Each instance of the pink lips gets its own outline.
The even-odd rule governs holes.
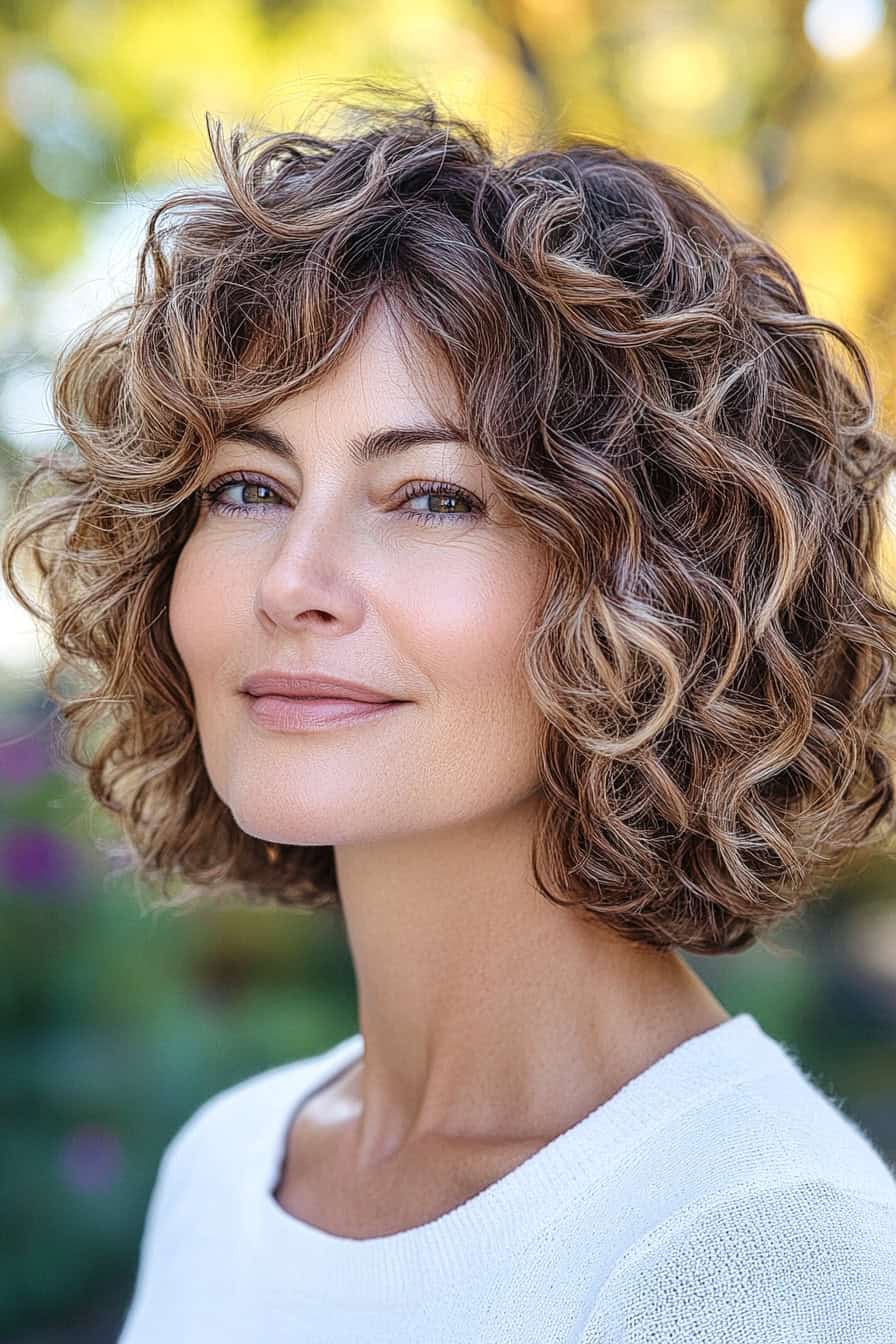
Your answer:
[[[274,695],[307,698],[344,698],[367,703],[395,702],[398,698],[374,688],[323,673],[296,674],[265,669],[248,676],[241,682],[240,690],[254,696]]]
[[[279,695],[247,696],[250,717],[260,726],[281,731],[300,731],[345,726],[382,717],[405,702],[393,701],[367,702],[335,697],[301,698]]]

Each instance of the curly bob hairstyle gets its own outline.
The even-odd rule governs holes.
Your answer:
[[[2,574],[18,600],[51,627],[55,657],[45,680],[70,729],[65,746],[100,806],[119,817],[133,869],[172,905],[220,895],[308,910],[341,906],[332,846],[273,846],[240,830],[207,778],[189,683],[165,618],[173,568],[197,517],[196,487],[220,434],[321,380],[353,348],[371,303],[382,297],[412,335],[445,360],[465,412],[468,442],[483,459],[499,498],[548,559],[548,574],[523,665],[541,714],[539,819],[531,855],[540,894],[645,946],[710,954],[740,950],[818,890],[894,811],[892,700],[896,620],[877,561],[895,441],[878,427],[870,367],[853,336],[808,310],[799,280],[779,252],[730,218],[685,174],[584,135],[497,160],[484,129],[439,112],[433,100],[363,79],[378,101],[347,101],[339,135],[205,123],[220,179],[173,192],[150,214],[132,293],[81,330],[59,356],[52,380],[53,409],[64,439],[25,476],[3,539]],[[50,610],[38,610],[13,579],[12,558],[28,542]],[[65,693],[56,684],[63,668],[84,684]],[[49,488],[26,504],[20,497],[42,477]]]

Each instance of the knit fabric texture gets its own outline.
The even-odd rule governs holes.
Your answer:
[[[896,1177],[840,1099],[748,1013],[740,1013],[679,1045],[495,1183],[433,1221],[390,1235],[359,1239],[337,1236],[292,1216],[274,1199],[293,1118],[302,1101],[361,1057],[365,1045],[359,1032],[318,1055],[266,1070],[216,1094],[194,1112],[164,1150],[147,1210],[134,1289],[119,1344],[514,1344],[894,1344],[896,1340]]]

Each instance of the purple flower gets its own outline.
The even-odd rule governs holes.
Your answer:
[[[37,826],[21,825],[12,827],[0,835],[0,884],[16,889],[26,889],[32,892],[66,896],[74,893],[74,888],[82,876],[83,866],[79,848],[65,837]]]

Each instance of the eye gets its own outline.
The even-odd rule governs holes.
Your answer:
[[[482,512],[482,508],[474,497],[461,487],[445,482],[420,482],[408,487],[403,497],[405,501],[413,499],[430,497],[446,499],[465,505],[469,509],[469,513],[457,513],[453,511],[445,513],[410,510],[406,511],[415,514],[425,524],[439,524],[469,517]]]
[[[221,498],[225,492],[233,486],[241,484],[245,487],[270,491],[282,498],[269,484],[262,480],[258,480],[243,473],[237,473],[213,482],[209,485],[196,491],[201,510],[217,514],[234,514],[245,515],[264,511],[254,507],[224,503]]]
[[[412,509],[402,511],[425,525],[449,523],[480,514],[483,510],[477,499],[463,488],[448,482],[430,481],[415,483],[405,489],[402,498],[405,502],[413,499],[430,497],[450,500],[455,505],[464,505],[467,512],[451,510],[446,512]],[[223,498],[226,491],[239,485],[245,490],[266,491],[281,501],[283,496],[264,480],[239,472],[220,479],[196,491],[201,510],[218,515],[241,515],[264,514],[274,505],[268,500],[262,500],[260,505],[226,503]]]

